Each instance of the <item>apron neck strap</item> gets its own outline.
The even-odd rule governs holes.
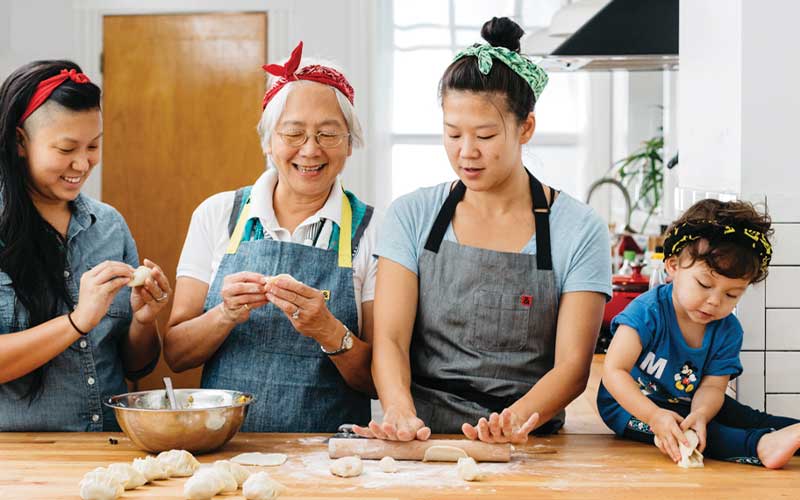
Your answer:
[[[352,209],[347,195],[343,190],[342,194],[341,217],[341,224],[339,233],[338,248],[338,263],[339,267],[348,268],[352,268]],[[227,247],[226,254],[235,254],[238,250],[240,244],[244,237],[245,228],[250,218],[251,199],[249,196],[246,202],[240,213]]]
[[[528,177],[533,201],[532,206],[536,227],[535,233],[537,245],[537,269],[542,270],[552,270],[549,217],[550,210],[542,184],[525,168]],[[466,186],[459,180],[448,196],[438,213],[425,244],[425,249],[437,253],[443,240],[445,233],[453,218],[458,203],[462,201],[466,191]]]

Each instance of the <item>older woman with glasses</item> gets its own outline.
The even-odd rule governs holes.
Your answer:
[[[332,66],[301,61],[302,41],[284,66],[272,64],[263,68],[273,76],[263,102],[263,114],[257,129],[270,166],[252,186],[213,195],[195,209],[178,267],[174,304],[164,342],[165,357],[172,370],[181,371],[204,364],[202,387],[240,390],[254,393],[256,400],[244,425],[244,430],[262,432],[331,432],[343,423],[367,423],[370,418],[369,394],[374,393],[370,370],[376,261],[371,257],[375,247],[376,225],[372,219],[373,209],[344,189],[338,177],[354,147],[362,144],[362,131],[353,107],[354,91],[343,74]]]

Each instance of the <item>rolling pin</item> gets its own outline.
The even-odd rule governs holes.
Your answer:
[[[329,443],[329,458],[338,458],[357,455],[364,459],[380,459],[386,456],[399,460],[422,460],[426,450],[433,446],[446,446],[460,448],[478,462],[510,462],[511,444],[491,444],[478,441],[437,439],[424,441],[415,440],[406,442],[390,441],[375,439],[351,438],[330,438]]]

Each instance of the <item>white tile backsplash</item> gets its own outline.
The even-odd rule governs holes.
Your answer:
[[[800,394],[768,394],[766,398],[766,411],[772,415],[796,418],[796,419],[800,419]]]
[[[747,290],[737,306],[736,311],[736,315],[742,325],[744,334],[742,350],[763,350],[765,347],[765,323],[764,319],[765,303],[765,283],[761,282],[753,285]]]
[[[741,352],[740,357],[744,370],[742,374],[736,379],[737,393],[737,400],[749,406],[763,411],[765,403],[765,380],[764,376],[765,358],[764,352]]]
[[[800,294],[797,293],[800,288],[800,267],[771,267],[768,278],[766,280],[766,308],[800,308]]]
[[[773,255],[771,261],[771,265],[800,265],[800,224],[779,224],[777,223],[773,225],[775,231],[773,239]]]
[[[766,348],[770,350],[796,350],[800,351],[800,309],[768,309],[766,312]]]
[[[766,393],[800,393],[800,352],[783,352],[767,351],[765,360],[766,366]]]

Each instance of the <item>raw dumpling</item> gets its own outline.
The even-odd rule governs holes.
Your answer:
[[[245,465],[268,466],[279,466],[286,462],[287,458],[287,455],[280,453],[268,453],[251,452],[240,454],[232,458],[231,461],[237,463]]]
[[[677,465],[684,468],[689,468],[704,467],[703,460],[703,456],[697,449],[699,442],[699,438],[693,429],[687,429],[684,434],[689,442],[690,446],[686,447],[683,443],[679,442],[679,450],[681,458]],[[659,446],[660,441],[657,435],[654,439],[656,446]]]
[[[266,472],[259,472],[249,476],[243,485],[243,494],[246,500],[268,500],[276,498],[281,494],[286,491],[286,487],[280,483],[270,478]]]
[[[113,463],[108,466],[107,472],[116,477],[125,490],[134,489],[147,483],[146,477],[130,464],[126,463]]]
[[[183,490],[184,497],[189,500],[209,500],[222,491],[226,483],[221,476],[219,470],[214,468],[204,468],[199,470],[186,481]]]
[[[157,480],[168,479],[169,475],[160,462],[154,456],[145,456],[147,457],[134,459],[132,466],[142,474],[148,482]]]
[[[146,266],[140,266],[135,269],[132,277],[128,284],[129,287],[135,287],[144,285],[147,278],[150,277],[152,272],[150,268]]]
[[[231,471],[230,468],[225,468],[224,466],[220,466],[214,465],[213,468],[216,472],[223,483],[223,486],[220,493],[231,493],[236,492],[239,487],[239,484],[236,478]]]
[[[453,446],[431,446],[425,450],[423,461],[426,462],[432,461],[449,462],[456,462],[461,458],[465,458],[469,455],[463,450]]]
[[[465,481],[480,481],[483,477],[478,468],[476,461],[471,457],[463,457],[458,459],[457,472],[459,478]]]
[[[251,474],[246,468],[239,464],[225,460],[219,460],[214,463],[214,467],[220,468],[225,470],[231,474],[237,482],[237,486],[240,487]]]
[[[394,473],[398,471],[398,467],[397,463],[394,458],[389,456],[385,456],[380,460],[379,465],[380,470],[385,473]]]
[[[342,477],[353,477],[361,475],[363,471],[363,464],[361,458],[357,456],[341,457],[330,464],[330,472],[334,475]]]
[[[161,452],[157,457],[157,459],[167,471],[171,477],[187,477],[192,475],[199,467],[199,463],[187,450],[172,450]]]
[[[115,500],[123,494],[124,489],[117,478],[106,470],[101,467],[96,470],[86,473],[79,484],[80,490],[80,496],[82,500]]]

